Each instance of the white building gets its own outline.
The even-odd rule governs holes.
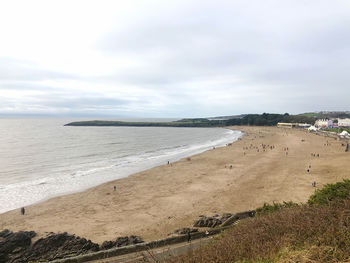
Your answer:
[[[348,118],[342,119],[338,118],[338,126],[341,127],[350,127],[350,118]]]
[[[333,122],[332,120],[324,119],[318,119],[320,120],[316,120],[315,125],[316,127],[323,128],[331,127],[333,126]]]
[[[310,126],[308,129],[309,132],[316,132],[318,129],[314,126]]]

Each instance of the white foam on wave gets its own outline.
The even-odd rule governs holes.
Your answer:
[[[186,145],[182,145],[170,148],[164,148],[157,151],[146,152],[135,156],[126,156],[115,161],[109,160],[104,163],[96,163],[94,167],[85,169],[82,167],[76,170],[72,170],[54,177],[46,177],[40,179],[6,185],[0,185],[0,213],[42,201],[57,196],[82,191],[106,182],[126,177],[131,174],[163,164],[168,161],[173,162],[185,157],[203,152],[214,147],[224,146],[228,143],[235,141],[242,136],[243,133],[239,131],[227,130],[225,134],[222,138],[205,142],[200,144]]]

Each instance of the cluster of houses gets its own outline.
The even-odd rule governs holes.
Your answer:
[[[337,121],[333,120],[325,119],[320,119],[315,122],[315,127],[320,128],[350,128],[350,118],[346,118],[344,119],[338,118]]]
[[[308,129],[310,132],[317,131],[324,129],[333,128],[350,128],[350,118],[347,118],[343,119],[339,118],[335,120],[325,119],[317,119],[314,125],[299,123],[279,123],[278,122],[277,127],[290,128],[301,128]],[[350,138],[350,134],[346,131],[343,131],[337,135],[341,136],[339,137]]]

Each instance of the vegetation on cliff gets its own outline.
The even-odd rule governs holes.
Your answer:
[[[238,117],[230,119],[218,119],[210,120],[205,118],[183,119],[177,121],[167,122],[132,122],[114,121],[98,120],[88,121],[72,122],[65,125],[67,126],[123,126],[146,127],[220,127],[236,125],[244,125],[267,126],[275,126],[279,122],[290,122],[307,123],[312,124],[315,122],[315,118],[302,115],[289,115],[288,113],[282,114],[278,114],[264,113],[262,114],[254,114],[242,115],[242,117]]]
[[[296,204],[291,202],[280,204],[265,205],[257,211],[258,217],[245,220],[224,233],[209,245],[181,257],[173,258],[169,261],[174,263],[183,262],[276,262],[346,262],[350,259],[350,180],[345,180],[339,183],[326,185],[323,189],[317,191],[310,198],[307,204]]]
[[[300,114],[302,115],[315,118],[318,119],[328,119],[345,118],[350,118],[350,112],[348,111],[322,111],[320,112],[311,112]]]
[[[225,122],[220,120],[197,119],[183,119],[178,121],[168,122],[134,122],[114,121],[98,120],[88,121],[74,122],[66,124],[65,126],[121,126],[144,127],[212,127],[225,126]]]

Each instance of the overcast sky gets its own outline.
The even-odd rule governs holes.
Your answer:
[[[0,2],[0,114],[49,114],[67,116],[164,117],[200,117],[264,112],[291,113],[326,110],[350,110],[350,0],[271,0],[183,1],[179,0],[81,1],[74,0],[66,1],[23,1],[9,0]]]

